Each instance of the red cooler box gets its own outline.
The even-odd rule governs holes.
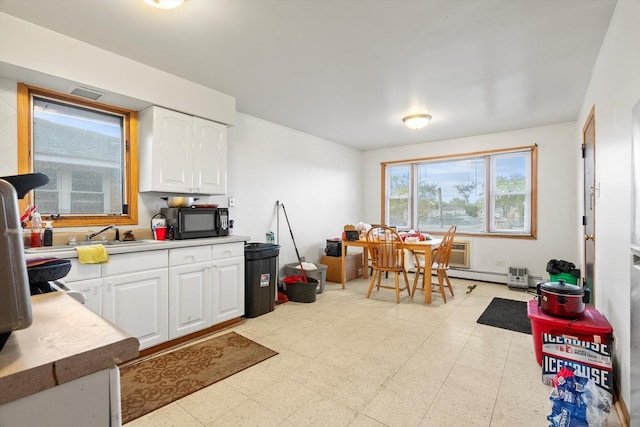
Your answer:
[[[594,308],[589,306],[585,307],[584,316],[580,319],[568,319],[547,315],[538,305],[538,300],[530,300],[528,303],[528,316],[531,322],[531,326],[535,353],[538,364],[542,366],[542,334],[547,333],[552,335],[584,341],[605,344],[611,344],[613,328],[600,312]]]

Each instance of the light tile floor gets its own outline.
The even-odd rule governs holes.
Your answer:
[[[405,292],[397,305],[394,291],[382,289],[366,299],[367,280],[358,279],[348,282],[345,291],[336,283],[328,282],[324,293],[318,295],[315,303],[288,303],[280,305],[273,311],[231,329],[276,351],[278,355],[129,423],[126,427],[193,426],[286,426],[342,426],[359,427],[390,426],[503,426],[534,427],[547,426],[546,416],[550,411],[549,388],[541,383],[541,369],[535,359],[532,336],[475,323],[494,296],[526,301],[534,297],[530,293],[512,290],[503,285],[452,279],[456,297],[449,297],[445,305],[436,293],[433,304],[425,305],[421,292],[413,301]],[[607,426],[621,426],[617,413],[612,410]],[[465,293],[472,284],[478,285],[470,294]]]

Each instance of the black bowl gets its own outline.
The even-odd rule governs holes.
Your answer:
[[[42,264],[27,267],[28,278],[30,285],[37,285],[60,279],[66,276],[69,272],[71,268],[71,261],[67,259],[55,259]]]

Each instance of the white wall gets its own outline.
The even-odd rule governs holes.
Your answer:
[[[17,114],[16,91],[16,83],[0,77],[0,153],[3,153],[0,157],[0,176],[7,176],[17,174]]]
[[[640,101],[640,51],[637,46],[640,41],[640,2],[633,0],[619,0],[594,70],[587,94],[584,100],[577,123],[577,128],[580,132],[591,108],[595,105],[596,155],[596,181],[600,188],[595,207],[595,288],[596,306],[606,317],[612,325],[617,341],[615,352],[615,380],[627,405],[630,406],[630,336],[640,331],[631,331],[630,320],[630,288],[629,247],[630,243],[631,145],[631,111],[634,105]]]
[[[380,222],[380,183],[381,177],[380,163],[385,161],[411,159],[523,146],[538,145],[538,238],[534,240],[503,238],[471,237],[460,234],[456,240],[471,240],[470,269],[486,272],[506,273],[509,266],[528,267],[530,275],[548,279],[546,264],[551,259],[563,259],[579,265],[579,250],[576,233],[582,213],[577,206],[577,170],[580,158],[579,144],[574,122],[561,124],[436,142],[369,151],[364,154],[363,170],[365,187],[363,204],[364,222]],[[504,262],[504,266],[495,265],[499,262]],[[429,132],[428,126],[422,131]]]
[[[250,116],[238,113],[236,126],[228,129],[228,195],[236,198],[236,207],[230,208],[230,218],[235,220],[235,235],[251,235],[252,241],[264,242],[266,231],[278,232],[276,201],[284,204],[299,253],[311,262],[318,261],[327,238],[340,237],[344,224],[357,222],[360,218],[361,160],[361,152]],[[279,235],[275,236],[281,247],[279,260],[281,265],[296,262],[297,258],[283,211],[280,208]],[[227,197],[213,197],[214,202],[227,206]]]
[[[0,75],[8,76],[10,72],[16,80],[38,84],[46,75],[50,82],[56,81],[61,87],[46,87],[61,91],[69,90],[71,82],[106,91],[109,96],[129,101],[142,100],[148,104],[158,105],[228,124],[233,124],[235,119],[235,98],[214,90],[63,35],[4,13],[0,12]],[[110,103],[102,98],[101,102]]]

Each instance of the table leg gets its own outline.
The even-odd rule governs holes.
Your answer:
[[[432,260],[431,258],[432,252],[430,247],[429,249],[425,251],[425,267],[423,275],[423,282],[425,298],[425,304],[430,304],[432,301],[432,291],[431,280],[432,282],[431,272]]]
[[[369,269],[368,264],[369,258],[368,253],[368,249],[365,245],[365,247],[363,247],[363,277],[364,279],[368,278],[369,275],[368,270]]]

